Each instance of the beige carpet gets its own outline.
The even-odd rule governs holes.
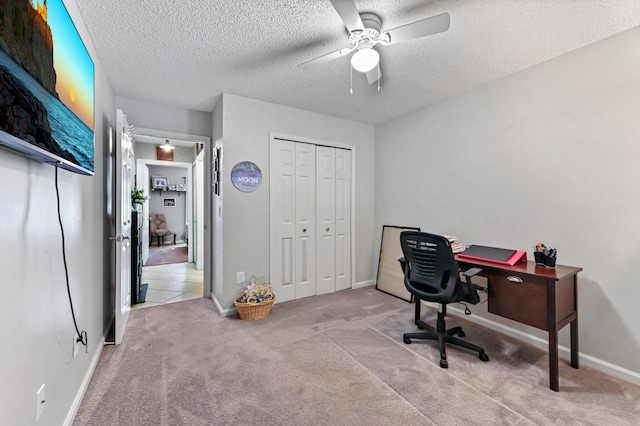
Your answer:
[[[123,344],[105,348],[75,421],[75,425],[495,425],[637,425],[640,419],[640,388],[583,366],[578,371],[560,361],[560,393],[548,389],[548,355],[529,345],[452,316],[448,325],[462,324],[469,340],[484,346],[491,360],[486,364],[466,350],[448,347],[449,370],[438,367],[438,350],[433,342],[402,343],[402,333],[413,329],[413,306],[370,287],[276,304],[269,318],[256,321],[241,321],[238,317],[220,318],[211,300],[197,299],[132,312]],[[432,321],[435,311],[425,307],[422,315]]]

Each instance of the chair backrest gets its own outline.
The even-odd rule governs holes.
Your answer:
[[[166,221],[165,216],[164,214],[150,214],[149,217],[150,232],[153,233],[157,231],[159,229],[167,229],[167,225]]]
[[[456,295],[456,288],[459,278],[459,268],[452,251],[449,240],[442,236],[416,231],[405,231],[400,234],[400,242],[405,260],[404,267],[404,280],[406,289],[419,298],[424,300],[436,302],[448,302],[453,301]]]

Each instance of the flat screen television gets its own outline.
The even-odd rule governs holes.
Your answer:
[[[62,0],[0,0],[0,146],[26,155],[36,160],[47,163],[81,174],[94,175],[94,64]]]

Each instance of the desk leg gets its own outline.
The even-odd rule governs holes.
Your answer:
[[[571,363],[570,365],[574,368],[579,369],[579,362],[578,351],[579,353],[578,344],[578,323],[577,318],[570,323],[570,335],[571,343],[570,341],[571,349]]]
[[[579,367],[579,356],[578,327],[578,317],[577,282],[577,275],[575,275],[573,281],[574,293],[575,318],[570,324],[570,334],[571,356],[571,367],[578,369]]]
[[[556,321],[556,289],[554,280],[547,280],[547,320],[549,348],[549,385],[551,389],[558,392],[559,390],[558,337],[558,325]]]
[[[555,391],[559,391],[559,375],[558,352],[558,334],[557,330],[549,330],[549,378],[550,388]]]

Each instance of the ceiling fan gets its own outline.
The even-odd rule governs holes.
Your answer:
[[[384,46],[443,32],[448,30],[450,25],[450,15],[445,13],[398,27],[381,33],[381,19],[373,13],[358,13],[353,0],[330,0],[349,32],[349,46],[298,65],[299,69],[306,69],[347,55],[356,50],[351,59],[351,68],[366,74],[369,85],[379,80],[381,76],[379,64],[380,59],[379,54],[373,47],[379,44]]]

